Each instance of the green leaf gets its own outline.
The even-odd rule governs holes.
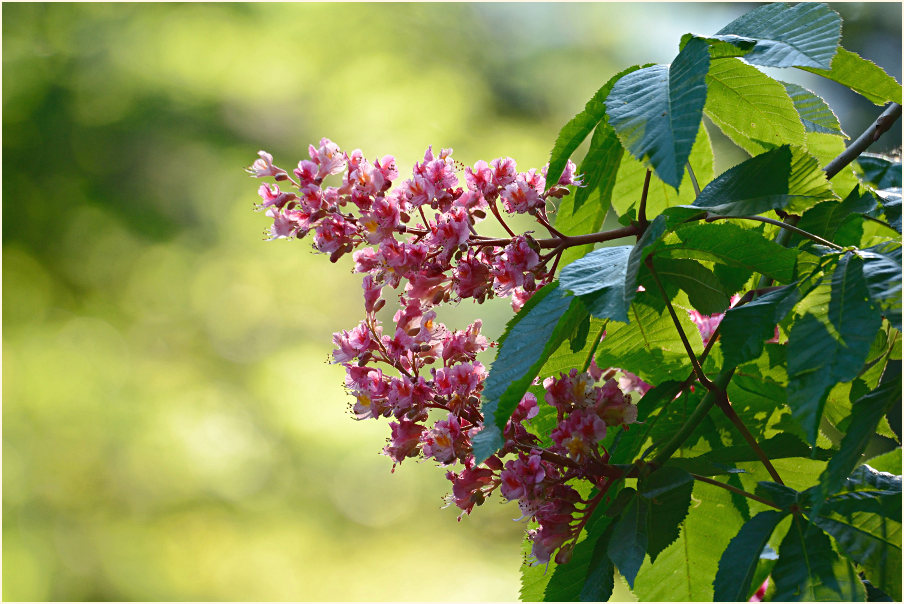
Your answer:
[[[658,252],[671,257],[682,257],[719,262],[739,267],[763,274],[781,283],[788,283],[792,281],[798,252],[784,247],[766,238],[757,231],[743,228],[732,223],[713,223],[709,224],[690,224],[678,227],[675,232],[680,241],[676,243],[665,243]]]
[[[624,76],[638,70],[641,66],[633,66],[614,76],[594,94],[592,98],[585,104],[585,109],[569,121],[560,131],[550,155],[549,166],[547,173],[546,183],[550,187],[556,184],[561,176],[569,158],[591,132],[603,119],[606,113],[606,101],[614,84]]]
[[[755,589],[751,584],[762,551],[779,522],[787,513],[779,511],[766,511],[758,514],[745,523],[736,536],[730,541],[719,562],[719,568],[713,583],[714,591],[713,601],[747,601]]]
[[[863,260],[863,273],[870,298],[882,311],[891,324],[898,330],[902,329],[901,314],[902,254],[900,246],[894,246],[887,244],[856,252]]]
[[[643,562],[648,543],[647,525],[650,505],[647,499],[636,495],[618,520],[613,529],[612,537],[607,548],[609,557],[627,581],[629,585],[633,588],[636,576]]]
[[[821,600],[848,601],[861,601],[865,599],[862,585],[858,577],[848,563],[838,558],[833,549],[829,538],[823,531],[799,517],[795,516],[788,532],[782,541],[779,550],[779,559],[772,572],[776,590],[772,600],[781,601]]]
[[[756,359],[762,354],[765,341],[774,337],[776,325],[788,314],[800,298],[800,293],[795,283],[767,293],[744,305],[728,310],[720,325],[722,349],[726,365],[737,366],[749,360]]]
[[[681,259],[659,258],[654,261],[654,266],[658,275],[666,285],[672,284],[684,291],[693,307],[703,314],[713,314],[724,312],[730,304],[730,296],[715,273],[695,260]]]
[[[758,42],[744,57],[748,63],[770,67],[806,66],[828,68],[841,36],[841,17],[824,4],[801,3],[791,7],[782,3],[774,3],[759,7],[739,17],[717,32],[716,37],[731,35],[754,39]]]
[[[716,36],[710,36],[687,33],[682,36],[679,46],[681,50],[691,39],[699,39],[707,43],[709,47],[710,59],[716,59],[743,56],[750,52],[755,46],[757,41],[755,39],[732,35]]]
[[[703,107],[706,99],[706,87],[705,78],[710,62],[707,46],[702,40],[690,40],[670,66],[658,65],[642,69],[627,75],[617,82],[610,93],[607,108],[609,123],[613,126],[626,149],[637,159],[648,161],[662,181],[678,190],[684,170],[701,123]]]
[[[628,269],[628,262],[633,246],[601,247],[563,268],[560,277],[560,286],[576,295],[581,295],[595,293],[592,303],[588,304],[593,315],[600,318],[609,318],[628,323],[627,311],[634,293],[626,289],[626,276]]]
[[[684,347],[667,310],[656,304],[656,298],[647,292],[639,292],[629,311],[631,324],[610,323],[605,337],[598,348],[596,360],[599,367],[619,367],[636,374],[649,383],[659,383],[671,379],[683,381],[692,369]],[[693,346],[698,350],[702,350],[702,341],[696,328],[685,312],[678,315],[681,324]]]
[[[630,463],[639,455],[640,451],[657,419],[655,413],[661,410],[663,406],[673,400],[679,392],[681,387],[681,381],[666,381],[659,384],[647,392],[637,404],[638,422],[636,426],[624,433],[611,452],[610,463]]]
[[[869,466],[864,464],[856,468],[851,474],[845,482],[844,489],[848,491],[871,490],[887,491],[895,493],[901,493],[902,489],[901,485],[902,477],[883,472],[879,472]]]
[[[781,82],[795,106],[806,132],[818,132],[843,136],[849,138],[841,129],[837,117],[822,98],[801,86],[791,83]]]
[[[543,296],[538,302],[526,305],[509,323],[485,383],[481,411],[486,421],[484,428],[474,438],[474,454],[479,464],[495,452],[503,443],[502,430],[533,379],[549,357],[574,330],[586,314],[583,305],[555,283],[545,287],[533,297]]]
[[[859,169],[858,173],[863,182],[879,190],[902,186],[902,164],[900,159],[894,159],[875,154],[862,153],[855,161]]]
[[[564,340],[543,366],[538,374],[540,378],[551,376],[557,376],[561,373],[567,373],[571,368],[576,368],[582,371],[586,371],[595,352],[606,327],[607,321],[588,316],[587,329],[587,335],[580,349],[576,350],[572,349],[573,340]]]
[[[611,199],[613,209],[622,217],[636,216],[647,169],[644,164],[628,154],[622,157]],[[659,215],[667,208],[693,202],[696,197],[690,178],[686,171],[677,193],[672,186],[665,184],[654,172],[651,177],[646,209],[647,217]],[[712,146],[706,129],[702,123],[688,161],[691,166],[698,181],[698,186],[703,187],[712,180],[714,175]]]
[[[707,116],[736,144],[753,156],[784,144],[803,146],[805,142],[805,130],[794,104],[783,86],[754,67],[736,59],[723,59],[713,63],[706,80],[709,92],[704,110]]]
[[[750,216],[793,205],[796,210],[811,206],[816,202],[836,198],[816,160],[800,150],[792,151],[789,147],[783,146],[752,158],[726,171],[704,189],[692,206],[705,209],[714,214],[732,216]]]
[[[612,594],[614,586],[614,565],[607,554],[614,526],[610,522],[604,532],[596,541],[587,571],[587,576],[581,589],[579,597],[581,601],[592,602],[601,602],[608,601]]]
[[[863,260],[847,251],[841,258],[832,278],[831,297],[828,310],[828,319],[839,337],[834,337],[817,317],[808,313],[794,324],[789,335],[788,385],[788,402],[794,415],[804,428],[810,443],[815,443],[818,428],[829,389],[837,382],[846,382],[855,378],[863,365],[876,332],[882,324],[876,308],[870,300],[863,272]]]
[[[830,518],[823,516],[810,516],[811,522],[833,537],[839,546],[840,551],[863,568],[868,579],[875,585],[897,600],[901,601],[901,524],[878,514],[857,513],[847,517],[837,516]]]
[[[831,62],[831,68],[800,67],[804,70],[827,78],[843,85],[858,93],[877,105],[883,105],[890,101],[900,104],[902,100],[901,85],[885,72],[882,68],[852,52],[838,46],[837,52]]]
[[[655,562],[657,556],[679,536],[679,529],[689,509],[693,487],[693,479],[687,471],[679,468],[666,466],[657,470],[640,483],[639,495],[650,500],[650,507],[648,527],[648,551],[651,562]]]
[[[755,494],[769,500],[783,508],[788,508],[798,503],[800,499],[800,493],[796,490],[785,485],[770,481],[761,481],[756,484]]]
[[[592,192],[597,194],[594,202],[607,207],[620,162],[624,151],[613,128],[604,120],[596,126],[588,151],[577,172],[583,175],[583,186],[575,188],[573,212],[577,212],[591,196]]]
[[[888,222],[891,227],[900,234],[902,230],[901,210],[902,204],[902,200],[901,187],[898,187],[875,191],[874,193],[879,199]]]
[[[875,432],[880,420],[891,406],[901,401],[901,365],[897,363],[888,363],[879,387],[856,401],[851,410],[852,421],[841,443],[841,449],[829,462],[826,469],[819,478],[823,498],[838,491],[858,462],[864,449]]]
[[[678,539],[658,556],[655,563],[645,562],[637,576],[634,592],[640,601],[711,601],[713,597],[713,579],[716,575],[721,554],[745,522],[732,503],[731,494],[725,490],[705,483],[695,482],[692,503],[684,522]]]
[[[837,230],[851,214],[867,212],[876,206],[874,199],[868,193],[860,194],[859,189],[855,188],[842,202],[830,201],[820,203],[803,213],[797,225],[802,230],[824,238],[833,241]],[[789,241],[789,245],[795,245],[805,239],[793,232]]]

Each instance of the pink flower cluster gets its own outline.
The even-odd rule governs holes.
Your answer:
[[[397,464],[410,457],[430,458],[443,467],[461,466],[446,473],[452,484],[451,501],[467,514],[497,488],[506,499],[517,500],[524,516],[535,519],[539,526],[530,532],[535,559],[546,563],[557,549],[562,562],[571,550],[563,544],[576,539],[590,510],[569,481],[588,478],[600,487],[601,476],[592,466],[606,462],[599,445],[608,428],[635,422],[636,410],[610,374],[601,386],[596,385],[604,373],[594,366],[589,373],[573,372],[544,382],[545,402],[554,407],[558,423],[549,435],[531,433],[530,422],[541,410],[534,394],[525,395],[505,429],[506,445],[482,465],[476,465],[470,440],[484,425],[479,406],[487,370],[476,357],[491,345],[482,334],[479,319],[462,330],[451,330],[437,320],[437,306],[470,298],[480,303],[491,297],[510,297],[516,311],[537,289],[552,280],[556,265],[546,266],[561,250],[542,256],[542,245],[528,234],[515,234],[504,221],[503,214],[528,213],[553,234],[546,215],[547,197],[567,194],[566,185],[581,185],[570,161],[558,183],[546,190],[546,169],[518,173],[514,159],[502,158],[462,168],[445,148],[436,156],[429,147],[422,162],[415,163],[410,178],[392,186],[400,176],[392,155],[368,162],[359,149],[346,154],[326,138],[291,172],[275,166],[271,155],[263,151],[248,170],[253,176],[272,178],[276,183],[260,185],[261,208],[273,221],[268,238],[301,238],[312,232],[314,248],[336,260],[351,253],[355,272],[363,275],[364,318],[354,328],[334,334],[333,361],[346,369],[345,384],[354,401],[350,407],[356,419],[390,418],[390,439],[383,452]],[[491,214],[511,236],[497,240],[477,234],[477,228]],[[384,323],[377,315],[390,300],[397,305],[391,323]],[[324,184],[333,175],[337,186]],[[387,287],[399,293],[384,296]]]

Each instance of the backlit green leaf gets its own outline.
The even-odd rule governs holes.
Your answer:
[[[830,79],[843,85],[860,94],[878,106],[891,101],[901,104],[902,99],[901,85],[885,72],[882,68],[852,52],[838,46],[837,53],[832,60],[830,68],[800,67],[805,70]]]
[[[712,121],[734,142],[753,156],[784,144],[803,146],[805,142],[805,130],[793,102],[782,85],[754,67],[736,59],[723,59],[713,63],[706,79],[708,90],[705,111]]]
[[[785,82],[780,82],[784,87],[794,105],[807,132],[820,132],[848,137],[843,132],[836,116],[823,99],[812,92],[796,84]]]

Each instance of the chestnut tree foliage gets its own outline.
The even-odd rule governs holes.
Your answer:
[[[335,335],[334,362],[344,365],[356,419],[390,418],[391,437],[384,451],[396,463],[419,455],[443,466],[451,483],[450,502],[468,514],[493,494],[519,503],[527,527],[521,597],[526,600],[608,600],[619,573],[641,601],[901,599],[901,160],[863,153],[885,130],[899,126],[901,85],[873,63],[839,46],[842,19],[825,4],[777,4],[759,7],[710,35],[685,34],[672,64],[633,66],[612,77],[560,131],[545,169],[519,172],[511,157],[462,166],[448,149],[427,152],[408,179],[393,187],[400,174],[391,155],[372,161],[323,139],[290,175],[263,150],[249,172],[277,182],[260,186],[261,206],[273,220],[270,238],[301,238],[313,232],[314,247],[335,262],[349,254],[363,279],[365,317],[357,327]],[[799,85],[776,79],[759,68],[806,70],[848,87],[884,109],[869,130],[851,141],[824,100]],[[510,296],[516,313],[498,342],[487,342],[478,319],[462,332],[444,328],[435,311],[445,303]],[[716,175],[703,115],[751,158]],[[548,237],[514,233],[504,216],[530,214]],[[481,236],[477,229],[486,220],[498,221],[508,237]],[[498,350],[489,369],[475,358],[491,345]],[[385,326],[377,314],[390,302],[398,309]],[[600,231],[610,208],[622,226]],[[579,165],[571,157],[588,138],[589,146]],[[329,175],[341,175],[342,186],[325,186]]]

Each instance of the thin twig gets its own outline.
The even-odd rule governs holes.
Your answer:
[[[713,485],[728,490],[777,509],[782,510],[783,508],[775,503],[760,497],[728,484],[703,476],[691,473],[693,479]]]
[[[760,216],[735,216],[707,215],[705,219],[708,222],[719,220],[734,219],[758,221],[779,226],[780,228],[788,230],[828,247],[839,250],[843,250],[844,248],[832,242],[813,234],[798,228],[792,224],[766,217]]]
[[[682,327],[666,292],[652,263],[652,257],[648,256],[645,262],[651,273],[661,293],[682,342],[693,366],[698,379],[701,383],[709,389],[711,382],[705,375],[699,361],[692,348]]]

